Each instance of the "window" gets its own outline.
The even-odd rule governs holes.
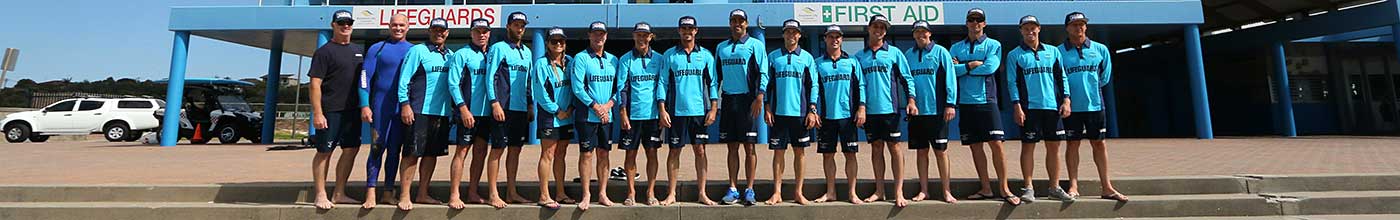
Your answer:
[[[78,111],[88,111],[100,109],[104,104],[105,102],[103,101],[85,100],[84,99],[79,106]]]
[[[153,104],[149,101],[118,101],[118,108],[123,109],[145,109],[154,108]]]
[[[72,111],[74,106],[77,101],[75,100],[67,100],[69,101],[64,101],[57,104],[51,105],[50,107],[46,108],[45,107],[45,111],[50,112],[65,112]]]

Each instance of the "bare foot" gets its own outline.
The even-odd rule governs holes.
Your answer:
[[[624,206],[632,206],[636,205],[635,199],[633,198],[627,198],[629,199],[625,199],[623,203]]]
[[[413,203],[428,204],[439,205],[444,203],[442,202],[425,194],[426,195],[421,195],[413,199]]]
[[[919,192],[921,193],[916,194],[911,200],[915,202],[923,201],[927,196],[927,194],[923,192]]]
[[[600,195],[598,200],[599,204],[605,207],[609,207],[614,205],[614,203],[608,198],[606,196]]]
[[[328,210],[334,208],[334,203],[333,203],[329,200],[323,197],[318,197],[313,205],[319,209],[326,210]]]
[[[807,205],[812,203],[813,202],[804,197],[800,195],[799,194],[795,200],[798,204],[803,205]]]
[[[850,203],[858,205],[860,204],[864,204],[865,202],[857,197],[851,197],[849,201]],[[853,195],[855,194],[853,193],[852,193]]]
[[[517,194],[509,196],[509,199],[510,203],[522,204],[526,204],[534,202],[527,199]]]
[[[660,205],[660,203],[658,199],[653,196],[649,196],[647,205],[651,206],[655,206]]]
[[[361,205],[363,209],[374,209],[377,204],[376,192],[374,190],[370,190],[366,192],[365,202]]]
[[[504,201],[498,198],[493,198],[489,200],[489,205],[497,209],[502,209],[506,207],[507,203]]]
[[[944,193],[944,197],[943,201],[947,203],[954,204],[958,202],[958,200],[954,197],[951,194],[951,193],[945,191]]]
[[[591,196],[586,194],[584,195],[583,195],[581,200],[579,200],[578,207],[579,211],[588,211],[591,197]]]
[[[831,201],[834,201],[835,199],[834,193],[828,193],[814,200],[813,201],[813,202],[818,203],[823,203]]]
[[[404,211],[410,211],[413,209],[413,205],[411,201],[408,199],[400,199],[400,200],[397,204],[398,209]]]
[[[487,200],[485,200],[476,193],[474,192],[470,192],[467,194],[467,198],[465,201],[470,203],[477,204],[485,204]]]
[[[767,205],[776,205],[782,203],[783,200],[780,193],[775,193],[774,195],[770,197],[771,198],[764,203]]]
[[[866,198],[863,202],[869,203],[871,202],[882,201],[884,200],[882,192],[877,192]],[[854,195],[856,194],[851,194]]]
[[[896,198],[896,199],[895,203],[896,207],[903,208],[908,206],[909,202],[909,201],[901,197],[900,198]]]
[[[561,194],[560,196],[556,197],[555,201],[558,201],[559,203],[566,204],[572,204],[577,203],[577,201],[571,198],[566,195]]]
[[[699,203],[709,206],[713,206],[717,205],[717,203],[704,196],[702,196],[699,201]]]
[[[670,195],[672,196],[668,196],[666,200],[660,202],[661,205],[664,206],[669,206],[675,203],[676,201],[674,195]]]
[[[1077,188],[1077,186],[1071,186],[1066,190],[1068,195],[1073,198],[1077,198],[1080,194]]]
[[[345,195],[337,195],[332,201],[337,204],[361,204],[362,202],[358,200],[356,200]]]
[[[466,208],[466,204],[461,200],[457,197],[453,197],[449,200],[448,205],[449,207],[456,210],[461,210]]]

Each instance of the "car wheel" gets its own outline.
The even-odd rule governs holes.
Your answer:
[[[233,126],[228,125],[224,125],[217,129],[216,130],[220,144],[231,144],[235,143],[239,141],[241,137],[240,137],[237,129]]]
[[[32,135],[34,136],[30,136],[29,139],[31,142],[38,143],[46,142],[51,136],[41,135]]]
[[[19,123],[6,128],[5,130],[6,136],[6,140],[11,143],[18,143],[22,142],[28,138],[31,131],[29,126],[25,124]]]
[[[119,142],[127,138],[130,133],[129,127],[126,123],[119,122],[115,123],[111,123],[103,130],[105,139],[111,142]]]
[[[124,139],[122,141],[128,142],[135,141],[139,140],[142,136],[145,133],[141,131],[134,131]]]

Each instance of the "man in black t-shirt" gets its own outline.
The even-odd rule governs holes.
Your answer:
[[[369,100],[361,100],[358,95],[358,77],[362,71],[363,51],[362,45],[350,43],[350,37],[354,21],[349,11],[339,10],[332,15],[332,40],[315,51],[309,72],[310,81],[310,94],[315,132],[313,139],[317,151],[313,160],[313,178],[315,185],[315,206],[320,209],[331,209],[336,204],[358,204],[361,203],[345,195],[345,185],[354,165],[354,161],[360,145],[362,121],[360,117],[360,107],[367,106]],[[336,181],[334,197],[328,197],[325,189],[326,175],[331,155],[336,145],[344,149],[336,166]]]

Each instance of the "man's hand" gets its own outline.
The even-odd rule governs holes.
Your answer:
[[[601,124],[602,123],[606,123],[607,115],[607,109],[605,105],[596,103],[594,104],[593,104],[591,108],[592,108],[594,112],[594,116],[598,117]]]
[[[621,129],[624,130],[631,130],[630,120],[627,120],[630,118],[627,108],[622,108],[624,109],[620,109]]]
[[[750,118],[754,118],[755,119],[760,117],[760,114],[764,113],[763,112],[763,103],[761,99],[762,98],[758,99],[755,99],[753,103],[751,104],[750,111],[752,113]],[[768,123],[771,125],[771,121]]]
[[[1061,119],[1062,118],[1066,118],[1070,116],[1071,114],[1070,102],[1068,99],[1064,99],[1064,103],[1059,106],[1059,111]]]
[[[464,105],[458,108],[459,116],[461,119],[462,125],[466,128],[474,128],[475,120],[469,109],[466,105]]]
[[[917,106],[916,107],[916,102],[912,99],[911,98],[906,106],[906,111],[907,111],[909,115],[917,115],[919,114],[919,110]]]
[[[373,111],[368,107],[361,107],[361,120],[366,123],[373,123]]]
[[[961,62],[956,58],[952,58],[953,63],[956,64],[961,64]]]
[[[1024,122],[1026,118],[1025,114],[1024,113],[1019,104],[1017,104],[1013,106],[1015,109],[1013,115],[1013,119],[1016,123],[1019,126],[1023,126],[1024,128]]]
[[[408,105],[402,105],[401,108],[400,114],[402,122],[407,125],[412,125],[414,122],[414,113],[412,108]]]
[[[506,120],[504,111],[499,103],[500,102],[493,102],[491,107],[492,109],[492,114],[494,119],[499,122],[503,122]]]
[[[327,129],[328,127],[327,119],[325,118],[323,114],[314,114],[313,119],[313,126],[317,129]]]
[[[534,119],[535,116],[535,112],[534,108],[527,108],[529,109],[527,112],[526,116],[527,120],[526,121],[532,122],[536,119]]]
[[[773,126],[774,126],[774,116],[772,111],[764,111],[764,117],[765,121],[770,127]]]
[[[955,108],[951,107],[946,107],[944,110],[944,118],[945,122],[950,121],[956,117],[956,112]]]
[[[968,62],[967,65],[968,69],[974,69],[981,66],[983,64],[985,64],[981,61],[970,61],[972,62]]]
[[[806,125],[807,129],[812,129],[821,127],[821,123],[817,114],[813,113],[808,113],[806,117]]]
[[[572,109],[565,109],[567,110],[562,110],[557,112],[556,117],[557,119],[562,120],[567,119],[569,118],[572,111]]]
[[[718,109],[716,108],[711,108],[711,110],[706,112],[705,126],[709,126],[713,124],[716,118]]]
[[[862,128],[866,121],[865,108],[864,106],[860,106],[856,112],[856,120],[857,126]]]
[[[668,128],[672,127],[671,125],[671,121],[670,117],[668,113],[664,111],[659,111],[659,120],[660,126],[664,128]]]

